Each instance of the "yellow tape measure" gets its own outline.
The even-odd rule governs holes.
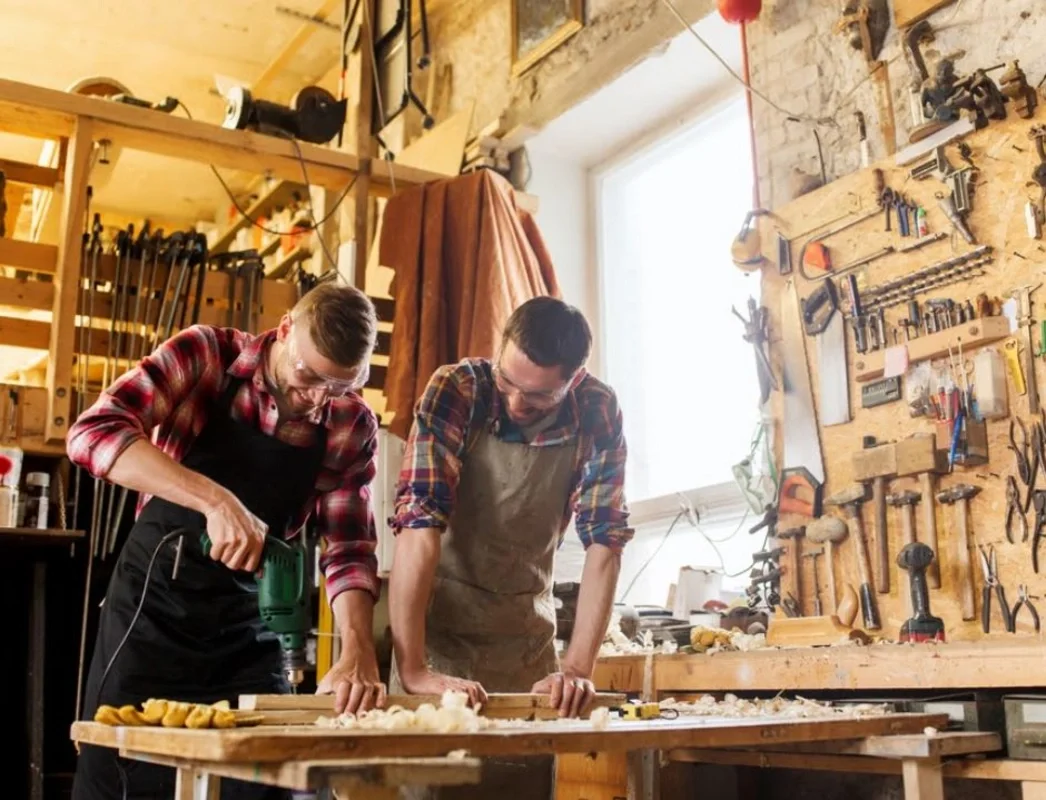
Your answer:
[[[659,703],[655,702],[641,702],[637,703],[626,703],[618,708],[623,719],[630,720],[648,720],[666,718],[671,719],[678,716],[678,711],[671,709],[662,710]]]

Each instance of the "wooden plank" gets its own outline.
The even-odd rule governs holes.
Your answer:
[[[644,672],[647,659],[646,655],[629,655],[608,657],[599,659],[594,672],[593,680],[598,690],[637,693],[643,691],[644,685]]]
[[[0,341],[7,345],[45,351],[49,349],[49,343],[54,327],[51,323],[34,320],[20,319],[0,316]],[[107,355],[110,336],[109,330],[95,327],[91,335],[89,355],[103,357]],[[130,347],[132,339],[139,338],[126,334],[122,334],[118,331],[113,335],[125,349]],[[67,355],[71,370],[75,353],[78,348],[78,340],[74,338]],[[121,365],[126,364],[127,358],[120,357]],[[81,326],[76,326],[73,331],[78,331]],[[140,349],[136,343],[136,349]]]
[[[665,754],[668,761],[779,769],[788,769],[866,774],[900,775],[902,771],[902,760],[844,755],[787,753],[752,750],[671,750]],[[978,780],[1046,782],[1046,762],[1023,761],[1007,759],[989,759],[968,758],[945,761],[939,767],[945,778]]]
[[[56,265],[54,277],[54,297],[50,330],[46,379],[50,401],[50,410],[45,429],[45,439],[52,441],[64,440],[71,420],[72,375],[76,314],[78,304],[82,249],[82,234],[87,206],[87,190],[93,150],[93,123],[86,119],[79,119],[70,138],[63,178],[63,190]]]
[[[53,188],[58,181],[58,169],[6,159],[0,157],[0,172],[3,172],[8,182],[49,188]]]
[[[1028,782],[1022,782],[1021,787],[1021,800],[1046,800],[1046,783]]]
[[[354,89],[356,98],[355,129],[349,133],[361,162],[353,190],[351,207],[353,239],[355,243],[355,257],[350,281],[356,288],[366,290],[366,269],[367,255],[370,251],[369,201],[374,158],[376,151],[372,130],[374,116],[374,74],[377,61],[375,51],[375,16],[377,3],[373,0],[360,0],[360,11],[362,15],[360,52],[361,66],[357,76],[358,82]],[[386,161],[382,171],[391,176],[395,172],[387,170],[393,162]]]
[[[0,79],[0,130],[42,138],[61,138],[72,134],[76,118],[86,117],[96,121],[94,132],[97,137],[118,140],[123,147],[260,174],[271,173],[274,177],[299,182],[303,180],[297,147],[282,138],[248,131],[225,129],[220,126],[101,99]],[[312,183],[336,189],[343,187],[350,174],[359,168],[360,160],[352,153],[303,142],[299,146]],[[439,177],[413,167],[391,164],[396,183],[403,186],[426,182]],[[377,181],[388,185],[387,177]]]
[[[54,273],[58,255],[58,246],[4,237],[0,239],[0,265],[13,267],[40,272]]]
[[[982,346],[1011,336],[1008,317],[1000,316],[986,317],[961,325],[957,325],[939,332],[921,336],[906,343],[909,364],[947,357],[950,346],[953,351],[957,349],[960,337],[965,351],[971,352]],[[857,355],[854,364],[855,377],[858,382],[866,382],[880,378],[884,375],[885,351],[881,350]]]
[[[1002,749],[1002,737],[997,733],[954,731],[944,731],[931,736],[920,734],[881,737],[877,736],[854,740],[797,744],[782,748],[782,751],[842,755],[857,755],[873,757],[898,759],[923,758],[937,758],[996,752]]]
[[[297,791],[312,791],[328,788],[332,780],[350,780],[358,785],[391,786],[421,785],[426,786],[459,785],[479,782],[481,762],[474,758],[436,758],[406,759],[400,758],[345,760],[307,760],[258,764],[254,763],[222,763],[218,764],[168,757],[122,749],[121,753],[124,757],[175,768],[203,770],[223,778],[250,781]]]
[[[953,4],[956,0],[894,0],[893,6],[895,24],[899,29],[911,26],[941,9]]]
[[[22,278],[6,278],[0,277],[0,305],[37,310],[49,310],[53,307],[54,287],[52,282],[32,281]]]
[[[945,644],[912,646],[884,644],[856,647],[799,648],[790,650],[761,650],[734,653],[726,652],[712,656],[694,655],[657,656],[654,661],[655,684],[663,697],[677,691],[715,692],[720,691],[829,691],[845,689],[865,691],[915,689],[932,686],[937,690],[979,688],[1023,688],[1043,686],[1042,663],[1046,656],[1046,644],[1029,637],[1005,638],[1000,637],[989,642],[957,642]]]
[[[943,776],[941,771],[939,762],[933,761],[905,760],[902,764],[902,773],[905,800],[944,800]]]
[[[472,733],[443,733],[437,734],[361,731],[338,729],[265,726],[225,730],[202,730],[112,726],[91,722],[73,722],[70,736],[77,742],[208,761],[250,761],[265,762],[307,759],[411,757],[443,756],[462,749],[477,757],[505,755],[533,755],[569,752],[602,752],[626,750],[756,746],[760,744],[859,738],[864,736],[912,733],[931,727],[946,728],[947,715],[899,714],[858,719],[778,720],[756,719],[684,719],[636,722],[612,721],[605,729],[597,730],[586,720],[526,723],[518,729],[496,729]]]
[[[469,136],[475,103],[473,101],[467,106],[437,125],[405,148],[396,157],[396,161],[401,164],[416,166],[423,169],[448,176],[456,176],[460,174],[466,142]]]
[[[237,708],[246,711],[287,711],[296,712],[307,711],[334,714],[334,695],[245,694],[238,697]],[[517,693],[490,694],[481,711],[482,715],[525,718],[542,711],[551,711],[555,716],[556,710],[550,706],[550,695]],[[441,698],[434,695],[389,695],[386,707],[398,706],[413,711],[425,703],[439,707]],[[626,695],[618,693],[597,693],[591,707],[616,707],[626,702]]]

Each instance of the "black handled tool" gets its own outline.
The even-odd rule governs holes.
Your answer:
[[[909,573],[910,588],[913,616],[904,622],[901,628],[899,638],[900,642],[910,642],[945,641],[945,629],[943,620],[932,615],[929,608],[929,596],[926,571],[936,555],[929,546],[920,542],[911,542],[903,547],[896,558],[897,565]]]

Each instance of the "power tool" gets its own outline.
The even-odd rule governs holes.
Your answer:
[[[269,629],[277,635],[281,649],[283,672],[293,691],[303,680],[306,663],[305,652],[306,638],[311,626],[306,570],[307,552],[303,535],[293,544],[271,536],[266,538],[261,561],[261,574],[258,580],[258,601],[260,617]],[[204,553],[210,553],[211,541],[205,532],[200,540]]]
[[[911,597],[913,616],[904,622],[900,631],[899,642],[928,642],[935,641],[944,642],[946,638],[943,620],[931,614],[929,606],[929,595],[926,574],[927,569],[935,557],[934,551],[926,544],[919,542],[912,542],[905,545],[897,556],[896,563],[909,573]]]

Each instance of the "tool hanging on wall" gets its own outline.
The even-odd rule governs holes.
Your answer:
[[[319,86],[306,86],[296,93],[288,106],[254,97],[247,87],[237,85],[229,88],[224,95],[226,105],[222,128],[248,130],[321,145],[330,142],[344,126],[347,112],[347,99],[338,100],[327,90]]]
[[[218,271],[226,274],[229,279],[226,315],[226,325],[253,333],[258,333],[257,328],[261,305],[261,289],[264,276],[264,265],[257,251],[251,250],[222,253],[212,256],[210,261]]]
[[[753,297],[748,298],[748,319],[741,315],[735,308],[731,306],[731,311],[744,325],[744,333],[742,338],[754,348],[757,372],[760,389],[760,398],[759,405],[763,406],[767,402],[771,390],[777,391],[778,387],[769,359],[769,310],[764,306],[758,305]]]
[[[886,481],[896,475],[897,467],[896,446],[892,443],[879,444],[872,436],[865,436],[862,449],[855,451],[852,457],[852,468],[854,480],[871,486],[874,515],[875,546],[873,552],[875,563],[874,578],[877,591],[882,594],[888,594],[890,585],[889,570],[886,492]]]
[[[783,369],[782,374],[783,408],[782,428],[784,442],[783,465],[779,490],[779,510],[783,513],[797,513],[812,517],[819,517],[824,479],[824,469],[819,430],[814,410],[809,369],[805,351],[805,338],[797,288],[790,279],[784,288],[781,303]]]
[[[909,573],[909,590],[912,606],[912,616],[902,624],[899,635],[899,642],[911,642],[946,641],[945,627],[942,619],[931,614],[930,610],[928,586],[926,578],[927,569],[935,559],[934,551],[925,544],[918,542],[910,542],[904,546],[898,554],[897,565]]]
[[[1018,301],[1018,327],[1022,330],[1023,348],[1024,353],[1022,363],[1027,390],[1029,413],[1034,414],[1039,414],[1039,397],[1034,369],[1033,320],[1031,312],[1032,301],[1031,296],[1041,284],[1027,284],[1013,288],[1010,296]]]
[[[847,537],[848,531],[846,523],[834,516],[822,516],[807,525],[806,535],[809,540],[823,545],[825,554],[827,575],[827,587],[833,613],[837,611],[839,599],[836,589],[835,572],[835,552],[838,545]]]
[[[829,497],[825,503],[839,507],[845,512],[850,522],[851,537],[854,547],[861,584],[859,595],[864,626],[866,630],[878,630],[881,626],[878,609],[872,587],[872,579],[866,546],[866,542],[861,514],[861,505],[868,499],[864,486],[855,486]]]
[[[757,217],[770,213],[763,209],[753,209],[746,214],[741,228],[731,246],[731,255],[733,263],[744,272],[752,272],[759,269],[765,262],[761,249],[761,237],[757,222]]]
[[[845,338],[845,322],[839,306],[837,288],[833,281],[827,280],[817,286],[812,294],[803,301],[802,308],[805,334],[814,339],[818,367],[820,411],[821,425],[827,427],[851,422]]]
[[[959,484],[937,494],[937,501],[954,506],[956,538],[957,570],[960,583],[960,602],[962,619],[968,621],[975,618],[975,607],[972,566],[970,556],[971,541],[968,520],[968,499],[980,492],[980,487],[967,484]]]

